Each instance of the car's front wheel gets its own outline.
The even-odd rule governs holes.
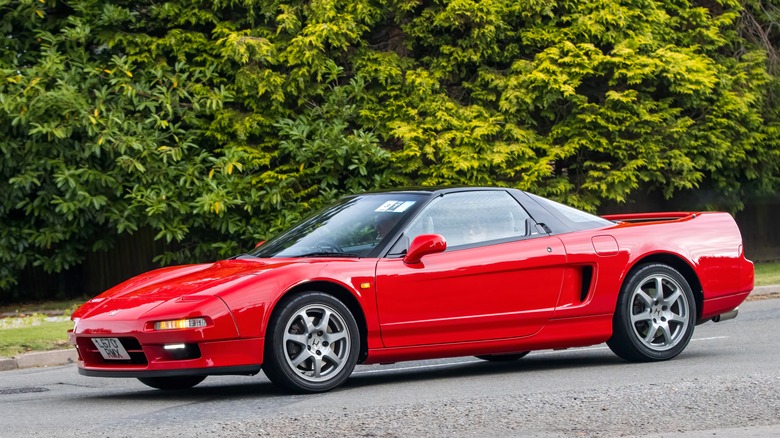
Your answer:
[[[202,375],[200,376],[182,376],[160,377],[138,378],[139,381],[144,384],[153,388],[164,390],[177,390],[188,389],[195,386],[203,381],[207,377]]]
[[[343,303],[331,295],[319,292],[305,292],[282,304],[270,321],[266,337],[265,357],[263,367],[265,373],[272,382],[295,392],[311,393],[327,391],[341,385],[351,374],[357,362],[360,344],[360,336],[354,316]]]
[[[696,318],[696,303],[691,289],[687,281],[678,271],[667,265],[661,264],[648,264],[641,267],[631,274],[621,289],[615,314],[613,318],[613,336],[607,343],[613,352],[624,359],[637,362],[666,360],[674,357],[684,350],[692,336]]]

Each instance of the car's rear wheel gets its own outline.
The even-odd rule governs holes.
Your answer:
[[[613,352],[626,360],[638,362],[667,360],[676,356],[685,349],[693,334],[696,316],[696,303],[690,286],[684,277],[676,270],[664,264],[648,264],[641,267],[631,274],[621,289],[615,314],[613,318],[613,336],[607,343]]]
[[[495,362],[504,362],[517,360],[523,358],[531,352],[527,351],[526,352],[512,353],[508,354],[488,355],[479,355],[475,356],[476,358],[488,361]]]
[[[305,292],[282,304],[269,323],[267,335],[263,368],[270,380],[276,384],[296,392],[311,393],[327,391],[341,385],[351,374],[357,362],[360,343],[360,336],[354,316],[344,304],[333,296],[319,292]]]
[[[139,381],[150,387],[162,390],[177,390],[188,389],[195,386],[203,381],[207,377],[202,375],[200,376],[180,376],[162,377],[138,378]]]

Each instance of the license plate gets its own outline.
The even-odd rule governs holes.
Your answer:
[[[118,338],[92,338],[92,341],[99,351],[104,359],[109,360],[129,360],[130,356],[119,340]]]

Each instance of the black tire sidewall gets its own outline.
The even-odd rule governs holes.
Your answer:
[[[352,313],[347,306],[333,296],[322,292],[310,291],[300,294],[281,304],[279,312],[274,315],[268,327],[268,334],[266,341],[264,368],[269,378],[275,383],[295,392],[308,393],[324,392],[343,384],[351,374],[357,362],[360,348],[360,336],[356,321]],[[285,358],[286,352],[283,338],[287,322],[292,316],[303,308],[313,304],[325,305],[332,308],[344,321],[350,340],[350,350],[347,356],[345,366],[332,378],[322,382],[311,382],[303,379],[290,367]]]
[[[505,354],[489,355],[479,355],[475,356],[476,358],[487,361],[492,362],[504,362],[515,361],[520,359],[524,357],[530,353],[530,350],[525,352]]]
[[[203,381],[207,376],[180,376],[160,377],[138,378],[141,383],[153,388],[163,390],[180,390],[192,388]]]

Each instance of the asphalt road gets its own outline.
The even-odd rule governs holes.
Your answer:
[[[276,389],[262,376],[211,377],[194,389],[181,392],[165,392],[149,389],[135,380],[89,378],[78,375],[74,365],[0,372],[0,437],[55,436],[373,436],[611,436],[633,435],[703,437],[722,436],[767,437],[780,436],[780,298],[745,303],[737,320],[699,325],[687,350],[671,362],[631,365],[615,357],[604,345],[561,351],[538,351],[517,362],[498,364],[465,358],[403,363],[387,366],[360,366],[343,388],[320,395],[287,395]]]

